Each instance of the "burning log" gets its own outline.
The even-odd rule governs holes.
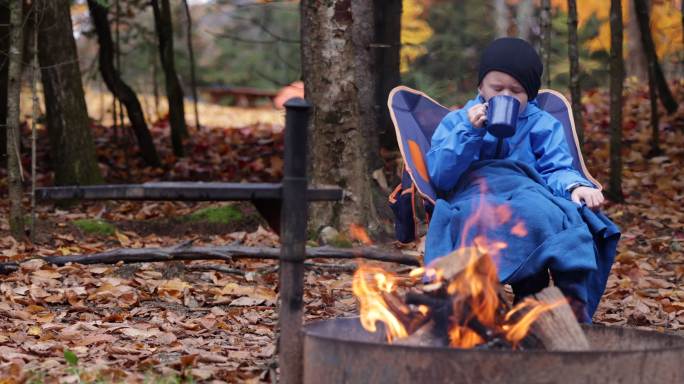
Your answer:
[[[569,350],[578,351],[590,349],[590,345],[584,332],[577,321],[573,312],[562,293],[557,287],[548,287],[534,296],[537,300],[543,303],[549,304],[563,301],[563,305],[558,305],[542,314],[539,317],[531,326],[531,332],[542,341],[546,350]]]
[[[434,281],[424,286],[423,292],[410,291],[401,296],[397,292],[398,278],[378,268],[360,266],[354,278],[354,293],[361,302],[361,318],[365,328],[374,332],[374,321],[385,322],[389,341],[405,345],[428,346],[450,346],[460,348],[519,350],[539,349],[556,350],[584,350],[589,348],[587,340],[566,300],[556,287],[547,288],[532,298],[528,298],[512,308],[503,297],[495,266],[484,247],[472,247],[462,249],[440,259],[436,265],[439,269],[420,271]]]
[[[402,345],[420,346],[429,347],[444,347],[448,346],[448,338],[442,336],[436,329],[435,320],[430,320],[407,337],[396,340],[395,344]]]

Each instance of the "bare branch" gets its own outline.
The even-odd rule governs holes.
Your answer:
[[[280,254],[280,248],[259,247],[228,245],[226,246],[179,246],[160,248],[119,249],[88,255],[49,256],[42,259],[49,263],[60,266],[68,263],[91,264],[115,264],[119,262],[129,263],[202,260],[221,260],[230,261],[243,258],[279,260]],[[308,247],[306,251],[306,259],[324,258],[333,259],[366,259],[415,266],[421,265],[421,261],[413,256],[397,252],[392,252],[370,247],[351,248],[317,247]],[[6,274],[19,265],[13,262],[0,263],[0,274]]]

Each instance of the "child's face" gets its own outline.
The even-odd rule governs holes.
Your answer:
[[[523,86],[513,77],[503,72],[497,71],[490,71],[484,77],[478,89],[483,98],[487,101],[493,96],[502,95],[512,96],[520,102],[520,111],[524,110],[528,101],[528,96]]]

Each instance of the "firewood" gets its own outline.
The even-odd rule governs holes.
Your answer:
[[[437,332],[435,332],[435,325],[434,321],[429,321],[407,337],[395,340],[393,344],[414,346],[437,347],[441,347],[448,346],[449,340]]]
[[[547,350],[570,350],[574,351],[589,350],[590,346],[585,334],[578,322],[570,306],[561,291],[556,287],[548,287],[533,296],[539,301],[543,303],[548,304],[564,301],[564,303],[553,308],[541,315],[531,326],[530,333],[540,339]]]
[[[447,281],[451,280],[465,270],[470,263],[478,262],[487,254],[481,252],[475,248],[469,247],[461,248],[443,257],[439,258],[432,263],[430,267],[441,271],[443,279]]]

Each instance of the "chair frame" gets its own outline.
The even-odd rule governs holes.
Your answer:
[[[399,148],[404,162],[404,167],[410,176],[417,191],[420,197],[435,205],[435,199],[422,191],[416,182],[416,175],[414,175],[412,170],[407,164],[407,156],[404,149],[402,135],[392,105],[392,100],[397,93],[403,91],[412,93],[423,97],[448,110],[449,108],[445,107],[441,104],[425,93],[403,85],[401,85],[392,89],[388,97],[388,107],[392,121],[394,126]],[[572,108],[566,97],[561,93],[552,89],[541,89],[538,95],[546,94],[550,94],[557,97],[565,104],[566,110],[569,116],[569,120],[574,140],[574,144],[577,151],[579,163],[581,167],[581,171],[586,178],[596,186],[599,190],[603,189],[602,185],[590,174],[586,166],[581,150],[574,120]]]

